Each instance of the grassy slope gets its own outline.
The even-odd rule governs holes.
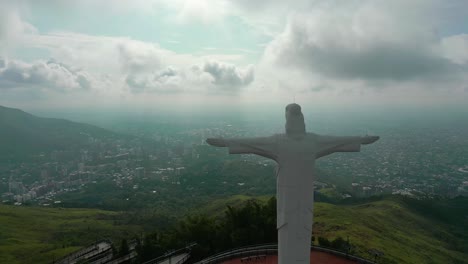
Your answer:
[[[318,236],[333,238],[337,236],[349,237],[351,243],[357,246],[356,251],[358,255],[370,257],[366,250],[374,248],[384,252],[382,263],[467,263],[468,253],[452,250],[452,244],[448,243],[459,239],[449,232],[449,227],[439,222],[422,216],[411,211],[398,201],[385,200],[365,204],[349,206],[339,206],[323,203],[316,203],[314,226],[314,233]]]
[[[374,258],[367,251],[372,248],[382,251],[385,255],[379,258],[378,263],[468,263],[468,253],[466,249],[468,245],[468,230],[462,229],[466,222],[449,223],[440,221],[435,217],[423,215],[403,201],[398,198],[386,198],[379,201],[361,203],[354,205],[335,205],[328,203],[316,202],[314,216],[314,233],[316,237],[321,236],[331,240],[339,236],[345,239],[349,236],[350,241],[355,247],[355,254],[370,259]],[[241,204],[252,197],[241,195],[237,195],[226,199],[214,201],[195,212],[210,215],[222,216],[226,205],[236,206]],[[263,196],[255,198],[261,201],[267,201],[270,197]],[[462,248],[454,249],[454,244],[462,245]],[[464,213],[459,211],[458,215]]]
[[[124,237],[130,237],[139,232],[141,228],[134,226],[122,225],[118,225],[120,217],[118,213],[106,211],[89,209],[63,209],[53,208],[19,207],[0,205],[0,263],[51,263],[53,259],[57,259],[82,247],[104,238],[109,238],[117,242]]]
[[[454,224],[441,221],[436,217],[422,215],[413,207],[398,199],[387,199],[351,205],[335,205],[327,203],[315,203],[314,235],[332,239],[338,236],[349,237],[351,243],[356,246],[355,254],[371,259],[366,250],[373,248],[385,253],[378,263],[468,263],[468,254],[466,248],[468,243],[466,232],[463,228],[467,221]],[[6,206],[0,204],[0,263],[45,263],[73,251],[98,239],[107,238],[119,239],[123,237],[130,237],[141,230],[138,226],[114,225],[115,221],[119,222],[120,215],[114,212],[86,209],[62,209]],[[222,216],[227,205],[237,206],[252,197],[237,195],[226,199],[214,201],[208,205],[193,212],[194,213]],[[258,197],[262,201],[267,201],[269,197]],[[454,244],[462,245],[457,250],[454,249]]]

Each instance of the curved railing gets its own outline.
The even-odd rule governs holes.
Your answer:
[[[106,239],[104,238],[86,247],[82,248],[64,256],[58,260],[54,261],[54,263],[60,264],[64,264],[69,263],[79,258],[82,258],[88,254],[92,253],[94,251],[99,250],[99,249],[97,245],[101,243],[107,243],[110,245],[112,244],[110,240],[111,239]],[[95,253],[95,255],[100,254],[103,252],[106,252],[112,248],[110,246],[109,248]]]
[[[190,257],[190,253],[186,253],[188,254],[183,258],[174,264],[182,264],[186,262]]]
[[[192,243],[183,248],[169,252],[161,256],[151,260],[145,262],[142,264],[156,264],[170,257],[186,252],[190,252],[191,248],[198,244],[196,243]],[[186,261],[189,256],[186,256],[185,258],[177,262],[176,264],[181,263],[183,263],[182,260]]]
[[[277,244],[265,244],[259,245],[239,248],[219,253],[194,264],[208,264],[219,263],[222,261],[228,260],[236,258],[251,257],[257,257],[271,255],[276,255],[278,250],[277,249]],[[347,259],[353,260],[363,264],[375,264],[374,262],[355,256],[345,253],[331,249],[322,247],[312,246],[311,250],[319,251],[343,257]]]

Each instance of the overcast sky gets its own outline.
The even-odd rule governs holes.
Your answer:
[[[279,103],[286,104],[294,100],[301,104],[326,105],[468,105],[468,0],[349,0],[345,1],[317,0],[286,1],[282,0],[79,0],[0,0],[0,105],[31,108],[83,108],[116,107],[129,108],[187,105],[200,106]]]

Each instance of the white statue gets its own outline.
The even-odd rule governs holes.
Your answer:
[[[278,240],[278,259],[280,264],[310,263],[310,250],[312,233],[314,192],[313,193],[315,159],[337,152],[359,152],[361,144],[370,144],[378,140],[378,136],[353,137],[325,136],[312,133],[306,133],[304,119],[301,108],[298,104],[288,104],[286,108],[286,134],[278,134],[268,137],[232,139],[212,138],[207,139],[208,144],[219,147],[229,147],[229,154],[256,154],[276,161],[278,165],[277,170],[277,218]]]

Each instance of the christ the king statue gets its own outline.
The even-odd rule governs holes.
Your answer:
[[[362,144],[370,144],[378,140],[378,136],[366,136],[362,137],[356,136],[327,136],[310,133],[306,133],[304,119],[300,105],[294,103],[286,106],[286,117],[285,134],[278,134],[268,137],[227,139],[219,138],[208,138],[206,143],[219,147],[228,147],[230,154],[255,154],[277,161],[277,218],[278,240],[278,264],[309,264],[313,218],[313,207],[314,197],[313,193],[315,160],[335,152],[359,152]]]

